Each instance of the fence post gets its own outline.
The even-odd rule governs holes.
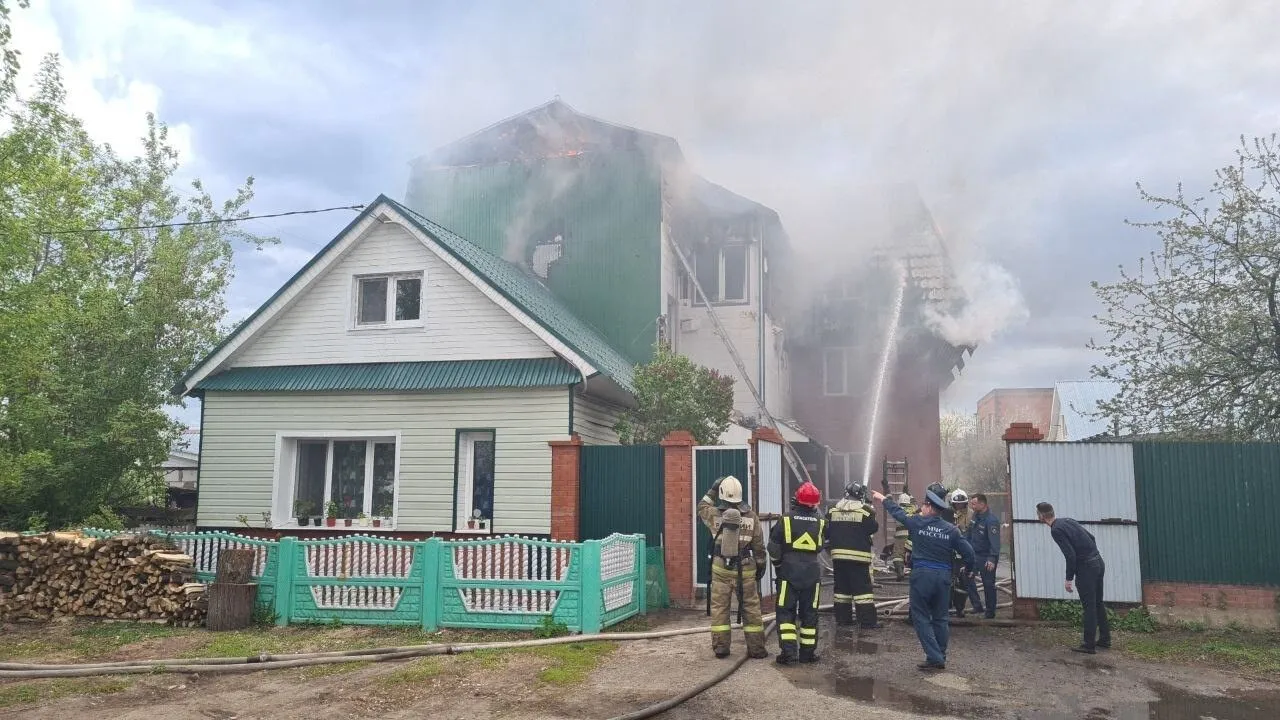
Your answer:
[[[434,632],[438,630],[440,621],[441,577],[442,569],[443,541],[434,537],[418,544],[418,551],[424,554],[422,588],[422,618],[421,627],[424,632]]]
[[[638,612],[642,615],[647,615],[647,544],[645,535],[640,533],[636,546],[636,565],[638,575],[635,584],[638,603]]]
[[[581,634],[596,634],[602,630],[602,609],[603,601],[601,577],[601,545],[599,540],[587,540],[579,545],[578,550],[582,555],[580,563],[581,573],[579,606],[580,630]]]
[[[297,538],[286,536],[277,541],[275,549],[276,554],[274,611],[276,616],[276,624],[280,626],[288,625],[292,603],[295,559]]]

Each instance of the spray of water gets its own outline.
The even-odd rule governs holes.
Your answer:
[[[900,319],[903,307],[907,280],[905,269],[899,264],[897,268],[897,280],[893,307],[886,330],[884,343],[877,373],[868,427],[867,442],[862,480],[863,486],[869,486],[872,463],[872,455],[877,435],[881,404],[890,362],[895,352]]]

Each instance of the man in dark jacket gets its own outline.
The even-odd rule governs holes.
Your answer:
[[[818,554],[828,541],[826,520],[819,515],[820,493],[811,482],[806,481],[797,490],[793,498],[791,512],[774,524],[768,542],[767,549],[777,577],[776,616],[780,649],[776,662],[783,665],[817,662],[816,654],[821,571]]]
[[[972,497],[969,504],[972,514],[967,536],[977,559],[977,567],[982,579],[984,598],[980,598],[972,575],[968,581],[968,592],[975,611],[983,613],[987,619],[994,618],[997,603],[996,578],[995,571],[999,560],[1001,539],[999,518],[994,517],[990,510],[985,493],[978,493]]]
[[[951,589],[951,570],[954,553],[960,553],[965,572],[971,572],[975,561],[972,549],[957,527],[941,517],[950,509],[945,489],[939,482],[928,486],[918,516],[908,516],[899,505],[879,492],[872,492],[873,499],[882,503],[889,514],[909,529],[913,545],[910,590],[911,619],[927,659],[917,667],[922,670],[943,670],[945,666],[950,631],[948,612]]]
[[[1036,505],[1040,521],[1051,527],[1051,536],[1063,553],[1066,562],[1065,589],[1068,593],[1073,592],[1073,580],[1077,581],[1084,612],[1083,642],[1081,646],[1072,649],[1080,653],[1095,654],[1097,648],[1109,649],[1111,645],[1110,631],[1103,598],[1105,563],[1097,548],[1095,537],[1076,520],[1069,518],[1056,518],[1053,506],[1046,501]]]

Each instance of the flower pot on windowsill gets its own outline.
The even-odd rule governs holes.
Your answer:
[[[326,518],[325,523],[326,527],[336,527],[336,523],[337,519],[335,518]]]
[[[351,518],[344,518],[344,527],[352,527],[353,523],[353,519]]]
[[[311,518],[303,516],[305,517],[299,517],[295,518],[297,526],[301,527],[305,527]]]
[[[382,522],[382,518],[376,517],[372,519],[372,525],[375,529],[381,527]]]
[[[311,524],[316,527],[322,527],[324,523],[324,518],[320,516],[315,517],[311,518]]]

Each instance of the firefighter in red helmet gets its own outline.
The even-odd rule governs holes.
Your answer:
[[[818,661],[816,655],[821,568],[819,554],[827,540],[826,520],[819,515],[820,493],[812,483],[806,481],[797,490],[793,498],[791,512],[773,525],[767,549],[777,577],[776,612],[780,651],[777,662],[784,665],[796,662],[808,663]]]

